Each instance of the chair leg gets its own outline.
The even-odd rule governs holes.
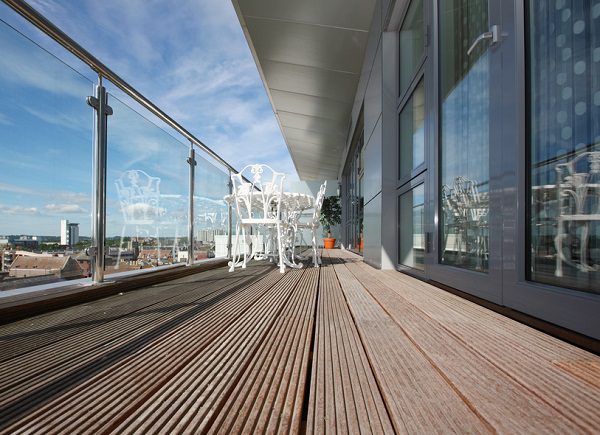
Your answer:
[[[282,240],[281,227],[280,223],[277,223],[277,239],[278,243],[279,259],[279,263],[280,273],[285,273],[285,266],[283,260],[283,255],[284,255],[283,251]]]
[[[594,270],[588,263],[587,258],[587,252],[589,229],[589,222],[584,222],[581,234],[580,251],[580,270],[587,272]]]
[[[242,235],[243,247],[243,251],[244,259],[242,265],[242,269],[244,269],[246,268],[247,260],[247,243],[245,227],[243,225],[242,228]]]
[[[120,243],[118,252],[118,256],[117,260],[116,269],[119,269],[120,267],[121,253],[121,247],[125,233],[126,225],[125,223],[122,228],[120,240]]]
[[[160,258],[160,252],[161,248],[160,239],[160,230],[158,226],[156,228],[157,246],[157,259],[156,266],[159,266]]]
[[[317,241],[316,243],[317,238],[316,233],[316,229],[312,227],[312,239],[313,255],[313,259],[314,267],[319,267],[317,249]]]
[[[562,245],[563,233],[562,235],[563,227],[563,222],[559,219],[557,227],[557,234],[555,238],[556,258],[556,263],[555,276],[559,277],[563,277],[562,260]]]
[[[235,240],[232,253],[232,258],[230,263],[228,264],[230,265],[229,272],[233,272],[235,270],[235,266],[239,259],[239,235],[240,227],[238,222],[236,225],[236,229]]]

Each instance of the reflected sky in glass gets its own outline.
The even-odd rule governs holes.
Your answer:
[[[0,21],[0,153],[2,164],[0,172],[0,234],[59,235],[61,218],[79,223],[81,236],[90,236],[93,127],[93,111],[86,103],[85,98],[93,93],[93,83],[21,35],[4,23]]]

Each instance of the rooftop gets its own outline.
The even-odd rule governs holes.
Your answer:
[[[255,262],[246,269],[230,273],[220,268],[0,326],[3,351],[0,355],[0,432],[117,432],[259,432],[264,430],[284,432],[464,432],[593,433],[600,429],[600,358],[492,311],[406,275],[372,269],[353,253],[324,250],[322,268],[309,267],[282,274],[267,262]]]

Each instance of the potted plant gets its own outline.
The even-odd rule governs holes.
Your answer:
[[[324,236],[324,249],[333,249],[336,239],[331,237],[331,225],[341,224],[341,209],[339,196],[332,196],[324,198],[321,210],[320,221],[327,234],[326,239]]]

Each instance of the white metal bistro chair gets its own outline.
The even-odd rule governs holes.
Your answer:
[[[293,242],[294,240],[294,245],[292,249],[292,255],[294,255],[296,238],[298,233],[303,230],[310,230],[312,238],[313,263],[315,267],[319,267],[320,261],[317,244],[317,231],[320,226],[320,222],[321,210],[326,190],[327,182],[325,181],[321,186],[314,202],[314,207],[312,215],[308,221],[302,221],[300,214],[296,222],[291,223],[294,233]]]
[[[557,175],[556,185],[558,205],[558,212],[557,233],[555,238],[556,256],[555,276],[559,277],[563,276],[563,262],[584,272],[598,270],[598,265],[594,266],[589,264],[588,253],[588,244],[589,232],[591,224],[600,221],[600,150],[581,153],[568,162],[557,164],[555,168]],[[564,239],[570,234],[577,237],[577,229],[580,229],[579,258],[574,259],[571,251],[568,256],[564,253],[563,245]]]
[[[282,242],[282,233],[284,225],[281,212],[282,204],[283,182],[285,178],[285,174],[277,172],[267,165],[261,164],[253,164],[245,167],[237,174],[232,174],[231,178],[233,187],[232,196],[233,207],[237,216],[235,240],[229,270],[234,271],[236,267],[246,268],[247,262],[263,250],[252,244],[252,250],[249,256],[246,249],[240,252],[240,237],[242,238],[244,246],[247,242],[247,232],[254,226],[266,229],[268,234],[272,234],[277,245],[275,253],[273,243],[267,243],[266,246],[271,246],[274,252],[264,252],[264,254],[274,255],[278,257],[278,262],[281,274],[285,272],[284,253]],[[248,183],[244,178],[245,174],[250,181]]]

